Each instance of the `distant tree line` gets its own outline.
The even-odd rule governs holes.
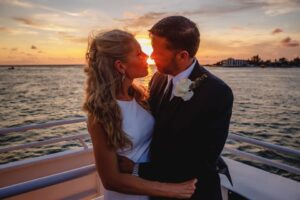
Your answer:
[[[298,57],[295,58],[291,60],[286,59],[288,58],[283,57],[278,59],[274,59],[273,61],[269,60],[265,60],[261,59],[259,55],[254,55],[249,59],[245,60],[241,60],[243,61],[243,64],[240,66],[243,67],[282,67],[300,67],[300,58]],[[226,60],[222,60],[212,65],[215,66],[224,66],[224,61],[226,61]],[[238,60],[231,58],[227,59],[227,60],[232,59],[238,61]]]
[[[262,60],[259,55],[256,55],[247,60],[250,65],[261,66],[269,67],[267,66],[274,67],[300,67],[300,58],[298,57],[295,58],[291,60],[289,60],[284,57],[277,59],[273,60],[275,61],[267,60]]]

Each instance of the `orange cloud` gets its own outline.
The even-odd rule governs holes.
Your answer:
[[[0,27],[0,32],[4,32],[9,33],[11,32],[11,29],[4,27]]]

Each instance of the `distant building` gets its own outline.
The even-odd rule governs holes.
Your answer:
[[[236,67],[248,66],[248,64],[249,64],[247,60],[236,59],[232,58],[228,58],[228,59],[221,61],[221,65],[223,66],[227,66]]]

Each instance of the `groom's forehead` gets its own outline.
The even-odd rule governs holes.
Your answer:
[[[169,44],[169,40],[168,42],[167,38],[155,35],[153,35],[149,38],[151,38],[151,41],[152,45],[156,45],[156,44],[160,46],[162,45],[164,46],[168,46]]]
[[[173,51],[173,50],[172,46],[173,47],[172,43],[169,42],[167,38],[159,36],[155,36],[151,38],[151,42],[153,49],[165,50],[169,51]]]

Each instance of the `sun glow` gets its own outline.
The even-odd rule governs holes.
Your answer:
[[[147,54],[149,57],[147,60],[147,62],[149,65],[153,65],[155,64],[153,59],[151,59],[150,56],[153,50],[151,45],[151,41],[149,37],[146,35],[136,35],[135,37],[137,41],[138,41],[141,46],[143,52]]]

